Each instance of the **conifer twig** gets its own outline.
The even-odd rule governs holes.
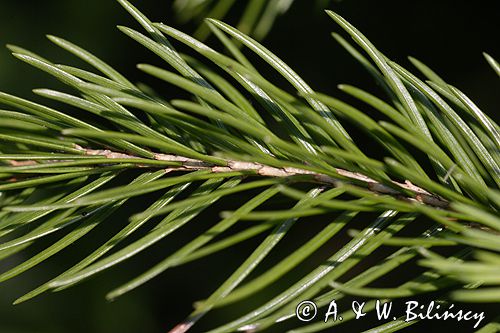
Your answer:
[[[183,163],[181,166],[168,167],[169,171],[185,171],[210,170],[215,173],[222,172],[236,171],[255,170],[256,174],[266,177],[288,177],[306,175],[311,176],[314,181],[334,187],[342,186],[343,181],[324,174],[318,173],[303,169],[292,167],[277,168],[254,162],[227,160],[227,166],[217,166],[200,160],[172,154],[168,154],[156,153],[154,156],[156,160],[177,162]],[[428,205],[436,207],[445,208],[449,206],[449,202],[415,185],[408,181],[404,183],[393,181],[391,182],[396,186],[414,193],[413,197],[406,196],[392,187],[381,183],[369,177],[357,172],[353,172],[339,168],[335,168],[336,172],[341,176],[349,179],[363,182],[369,190],[376,193],[393,195],[406,200],[419,202]],[[95,155],[104,156],[111,159],[118,158],[138,158],[135,156],[116,152],[109,150],[98,150],[79,147],[79,149],[84,150],[86,155]]]

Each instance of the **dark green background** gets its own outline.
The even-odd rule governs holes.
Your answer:
[[[249,242],[212,258],[169,271],[147,285],[112,303],[103,300],[106,292],[148,268],[178,247],[197,229],[193,227],[181,231],[179,237],[169,238],[146,253],[104,274],[69,290],[47,295],[15,307],[10,305],[12,300],[60,272],[89,252],[97,241],[104,241],[111,231],[125,222],[128,214],[138,209],[132,203],[124,212],[65,252],[52,258],[42,265],[13,280],[0,285],[0,333],[55,332],[163,332],[190,313],[192,302],[207,296],[238,265],[256,242]],[[483,59],[481,52],[486,51],[498,59],[500,55],[498,43],[499,12],[495,5],[499,1],[391,1],[345,0],[340,2],[332,1],[330,7],[354,24],[382,51],[396,61],[408,67],[407,55],[415,56],[436,70],[449,82],[460,88],[493,117],[498,119],[498,79]],[[121,7],[112,0],[26,0],[18,1],[0,0],[0,44],[13,43],[32,50],[54,61],[82,65],[44,38],[45,33],[63,37],[90,50],[135,81],[157,82],[144,78],[135,67],[136,62],[149,62],[161,65],[161,61],[118,31],[115,25],[125,25],[140,29]],[[341,97],[335,86],[340,83],[348,83],[375,90],[369,75],[334,42],[328,33],[341,30],[323,12],[306,0],[297,0],[288,14],[278,20],[265,44],[292,67],[316,90]],[[60,87],[53,79],[14,59],[6,49],[0,49],[0,90],[31,98],[31,88]],[[142,1],[133,2],[152,19],[179,27],[172,14],[170,1]],[[225,313],[217,312],[204,323],[224,322],[226,315],[253,304],[242,304]],[[33,254],[28,250],[0,265],[2,271]],[[159,91],[168,98],[176,97],[179,92],[161,84]],[[446,327],[470,332],[468,323],[450,323]],[[218,212],[214,209],[195,221],[215,220]],[[194,31],[194,24],[180,28],[187,32]],[[235,14],[227,22],[235,23]],[[203,324],[193,332],[202,331]],[[277,77],[271,72],[268,77]]]

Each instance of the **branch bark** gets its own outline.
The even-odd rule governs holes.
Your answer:
[[[231,160],[227,160],[227,166],[223,167],[213,165],[203,161],[182,156],[170,154],[162,154],[158,153],[154,155],[156,160],[178,162],[183,165],[174,167],[168,168],[169,171],[181,171],[210,170],[215,173],[221,172],[253,170],[259,175],[266,177],[289,177],[301,175],[309,175],[317,182],[333,187],[338,187],[344,182],[330,176],[303,169],[291,167],[280,168],[264,165],[259,163]],[[386,194],[401,197],[406,200],[419,202],[430,206],[446,208],[450,205],[448,201],[417,186],[408,181],[403,183],[392,181],[393,184],[402,189],[408,190],[414,194],[412,198],[389,186],[381,183],[360,173],[352,172],[344,169],[336,168],[336,172],[340,175],[354,181],[361,181],[370,191],[381,194]],[[108,150],[98,150],[81,148],[87,155],[100,156],[104,156],[111,159],[122,158],[138,158],[135,156],[119,153]]]

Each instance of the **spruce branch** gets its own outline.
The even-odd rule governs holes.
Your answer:
[[[162,161],[175,162],[181,162],[179,166],[171,167],[165,170],[172,171],[184,171],[209,170],[214,173],[236,171],[254,171],[256,175],[267,177],[280,177],[309,176],[315,182],[333,187],[341,186],[342,181],[330,176],[294,167],[285,167],[279,168],[266,165],[260,163],[232,160],[225,160],[226,166],[217,166],[204,161],[172,154],[154,153],[154,159]],[[409,181],[403,183],[392,181],[393,187],[388,186],[358,172],[354,172],[338,168],[334,168],[338,175],[346,178],[352,181],[362,182],[369,190],[379,194],[389,194],[405,200],[418,202],[424,204],[436,207],[445,208],[449,207],[449,202],[436,195],[434,195],[419,187],[414,185]],[[95,156],[104,156],[110,159],[133,159],[139,157],[109,150],[98,150],[79,147],[86,155]],[[395,187],[404,189],[414,194],[412,197],[408,197],[395,189]],[[23,163],[35,163],[32,161],[26,161]]]
[[[239,30],[217,20],[207,19],[207,26],[228,52],[221,52],[166,24],[154,23],[126,0],[117,0],[150,35],[123,26],[118,29],[164,60],[170,70],[146,64],[137,65],[142,72],[181,89],[193,99],[168,101],[145,85],[136,85],[88,51],[59,37],[49,36],[50,41],[94,67],[100,74],[54,63],[30,51],[9,45],[16,58],[55,77],[73,90],[73,94],[46,89],[34,89],[34,93],[88,113],[89,122],[68,113],[1,92],[0,103],[13,110],[0,110],[0,116],[17,125],[0,133],[0,260],[7,258],[47,236],[63,229],[66,234],[41,251],[0,275],[0,282],[15,277],[51,257],[90,232],[127,202],[148,194],[157,195],[151,204],[129,218],[128,224],[72,267],[16,300],[18,304],[45,292],[61,290],[134,257],[197,218],[216,203],[249,192],[251,197],[231,212],[221,212],[220,220],[186,241],[184,245],[152,267],[108,294],[111,300],[138,287],[171,268],[225,250],[254,236],[265,234],[264,240],[206,300],[197,303],[193,313],[172,332],[184,332],[210,311],[248,297],[272,285],[317,252],[331,239],[340,239],[341,249],[328,248],[329,258],[303,273],[301,278],[277,295],[266,295],[263,303],[248,313],[211,331],[220,333],[246,329],[261,330],[294,317],[296,304],[302,299],[313,299],[325,307],[331,299],[389,294],[410,296],[432,291],[450,300],[496,302],[500,300],[498,272],[499,254],[500,163],[498,125],[467,96],[416,59],[410,59],[427,81],[388,59],[362,33],[335,12],[327,13],[356,42],[356,47],[334,33],[334,38],[373,75],[387,95],[384,100],[354,86],[340,85],[338,89],[363,103],[359,109],[333,96],[317,93],[291,68],[267,48]],[[284,256],[267,274],[252,273],[306,216],[336,216],[296,251]],[[373,288],[370,284],[388,276],[403,263],[421,266],[407,282],[392,288]],[[298,92],[293,95],[267,79],[266,70],[258,69],[246,58],[243,47],[259,56]],[[378,143],[383,153],[371,154],[344,128],[346,122],[358,127],[360,136]],[[385,245],[397,249],[381,261],[373,261],[370,255]],[[287,209],[259,210],[262,204],[272,205],[276,196],[286,198]],[[177,53],[169,38],[194,50],[195,57]],[[411,230],[412,237],[393,236],[411,224],[417,229],[426,224],[425,232]],[[355,277],[343,278],[359,264],[369,268]],[[146,224],[155,224],[134,240],[129,237]],[[360,232],[345,232],[353,220],[363,226]],[[255,222],[231,233],[236,225],[247,219]],[[340,233],[353,238],[345,245]],[[458,250],[440,252],[440,246]],[[486,58],[491,65],[497,64],[490,55]],[[262,0],[252,3],[262,9]],[[114,249],[119,242],[125,243],[121,249]]]

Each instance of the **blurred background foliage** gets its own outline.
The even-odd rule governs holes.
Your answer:
[[[17,306],[10,305],[15,298],[57,274],[73,263],[92,249],[95,242],[106,240],[117,224],[123,225],[131,213],[139,210],[132,205],[94,232],[93,237],[81,239],[78,248],[71,247],[30,272],[2,285],[0,291],[0,333],[117,332],[161,332],[174,325],[190,312],[193,300],[209,295],[238,265],[242,255],[248,254],[259,239],[252,240],[204,260],[173,269],[145,286],[111,303],[104,301],[104,294],[115,286],[140,273],[180,246],[193,230],[192,223],[182,230],[179,235],[157,245],[152,251],[67,291],[43,296]],[[450,82],[466,93],[484,110],[495,110],[499,88],[498,79],[483,58],[481,52],[485,51],[498,59],[500,55],[498,36],[500,17],[497,1],[422,0],[418,1],[383,0],[379,1],[346,0],[342,1],[321,1],[347,19],[366,35],[381,50],[398,63],[409,65],[406,56],[411,55],[425,62]],[[57,62],[81,65],[66,53],[51,44],[43,35],[51,34],[65,38],[89,50],[108,62],[133,81],[144,80],[134,65],[141,62],[163,65],[161,61],[118,31],[116,25],[137,26],[131,17],[113,0],[28,0],[18,1],[0,0],[0,45],[12,43],[32,50]],[[316,3],[306,0],[296,0],[285,15],[278,17],[264,44],[284,60],[316,90],[338,96],[337,83],[350,83],[377,93],[371,78],[330,36],[330,31],[338,29]],[[31,88],[47,87],[60,88],[58,81],[15,60],[4,47],[0,52],[0,90],[37,100],[42,99],[31,94]],[[196,31],[198,25],[194,22],[179,24],[172,10],[172,1],[135,0],[134,4],[153,20],[165,22],[189,33]],[[44,246],[42,242],[34,248],[0,263],[1,272]],[[247,1],[238,1],[224,21],[236,25]],[[180,92],[168,86],[159,86],[155,80],[154,85],[168,99],[179,96]],[[433,323],[432,330],[447,327],[468,332],[468,327],[460,327],[455,323]],[[216,220],[218,205],[204,213],[203,219]],[[227,321],[216,310],[209,320],[213,323]],[[301,233],[292,234],[288,242],[301,239]],[[278,76],[270,73],[268,77],[280,83]],[[489,114],[498,120],[498,111]],[[224,316],[231,315],[231,310],[225,309]],[[193,331],[204,330],[202,324]],[[249,302],[259,303],[257,297]],[[251,303],[240,305],[251,308]],[[209,44],[217,42],[209,38]]]

